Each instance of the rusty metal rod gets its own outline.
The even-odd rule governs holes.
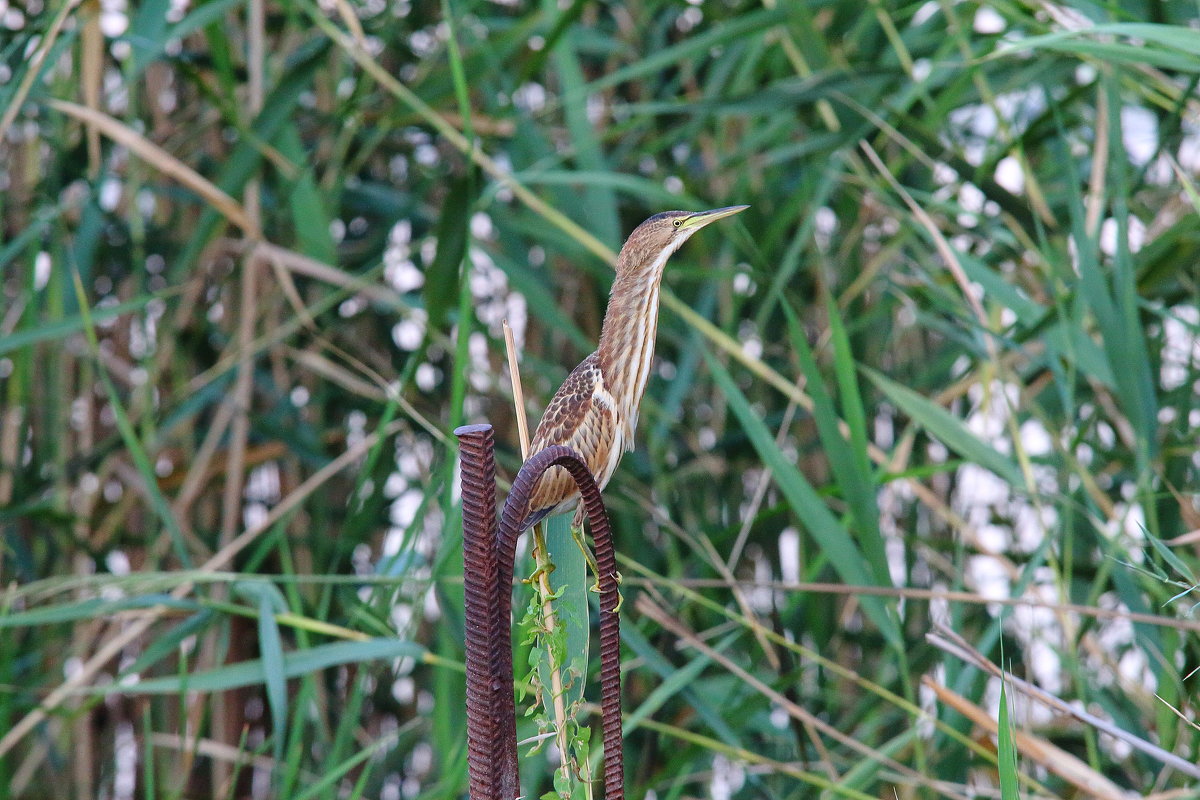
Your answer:
[[[504,684],[495,643],[501,638],[496,605],[499,594],[495,539],[496,525],[496,491],[493,430],[489,424],[461,426],[454,431],[460,444],[462,499],[463,507],[464,610],[469,794],[471,800],[500,800],[499,769],[504,757],[504,748],[496,725],[497,711],[492,705],[500,687],[505,685],[509,694],[514,690],[511,678]]]
[[[600,586],[601,707],[605,750],[604,777],[606,800],[624,800],[620,683],[618,593],[615,551],[607,515],[592,474],[576,452],[564,446],[551,446],[530,457],[516,476],[497,529],[493,431],[489,424],[463,426],[455,430],[461,446],[464,537],[465,636],[466,640],[468,767],[471,800],[514,800],[520,793],[517,751],[511,629],[511,590],[519,525],[528,515],[531,490],[546,469],[565,467],[579,487],[595,544]]]
[[[507,634],[495,649],[501,651],[501,674],[505,678],[496,685],[503,688],[491,706],[501,713],[495,723],[504,745],[498,778],[505,792],[512,786],[513,793],[504,793],[501,800],[511,800],[519,790],[519,768],[517,758],[510,619],[511,611],[511,591],[517,538],[523,530],[519,527],[528,515],[532,489],[544,472],[555,467],[565,468],[579,487],[595,545],[600,587],[601,704],[604,747],[604,779],[606,800],[623,800],[624,790],[619,651],[618,578],[610,525],[596,482],[583,459],[572,448],[556,445],[543,449],[528,459],[515,478],[500,519],[497,542],[497,616]]]

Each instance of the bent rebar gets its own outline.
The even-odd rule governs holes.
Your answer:
[[[605,799],[624,800],[619,651],[618,578],[610,525],[595,481],[583,460],[570,448],[556,445],[546,448],[528,459],[516,476],[496,529],[493,441],[491,425],[472,425],[455,429],[461,443],[463,496],[468,729],[468,765],[472,800],[514,800],[519,789],[510,615],[516,543],[521,531],[518,526],[527,516],[531,492],[538,479],[551,467],[565,467],[579,487],[595,545],[600,588],[601,709],[603,730]]]

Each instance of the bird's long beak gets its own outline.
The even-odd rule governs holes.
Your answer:
[[[681,226],[683,228],[693,228],[698,229],[718,220],[738,213],[748,208],[748,205],[737,205],[733,206],[698,212],[684,219]]]

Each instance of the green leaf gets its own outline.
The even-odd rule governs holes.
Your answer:
[[[37,324],[0,337],[0,356],[38,343],[63,339],[84,329],[85,325],[85,316],[81,314],[50,322]],[[109,320],[122,315],[142,310],[152,301],[157,298],[163,298],[176,294],[176,290],[152,294],[146,294],[118,304],[98,307],[90,311],[90,318],[94,323]]]
[[[300,253],[327,264],[336,264],[336,252],[331,230],[331,218],[326,206],[326,200],[316,182],[310,163],[295,125],[286,125],[277,138],[276,143],[280,151],[300,172],[292,182],[284,188]]]
[[[1097,58],[1104,61],[1156,66],[1190,72],[1200,71],[1200,39],[1195,32],[1183,26],[1146,23],[1118,23],[1094,25],[1077,30],[1061,31],[1040,36],[1033,36],[1008,45],[997,51],[993,57],[1000,58],[1031,50],[1043,50]],[[1139,41],[1132,43],[1114,41],[1115,36]]]
[[[844,581],[853,585],[877,585],[866,565],[866,558],[849,533],[827,508],[817,493],[796,467],[786,457],[775,443],[769,430],[754,411],[724,366],[706,350],[705,358],[730,407],[789,504]],[[902,650],[903,642],[896,620],[885,601],[877,597],[863,597],[861,601],[865,612],[893,647]]]
[[[670,699],[692,685],[703,671],[711,662],[711,658],[702,654],[697,654],[682,667],[667,676],[646,698],[633,712],[626,715],[624,725],[626,732],[635,729],[640,721],[650,717]],[[731,644],[739,639],[740,635],[731,635],[714,649],[724,651]]]
[[[282,640],[275,615],[287,610],[286,602],[276,586],[270,583],[257,581],[241,581],[234,584],[234,591],[257,601],[258,611],[257,617],[259,644],[268,704],[272,716],[273,748],[276,763],[283,763],[285,735],[287,718],[288,698],[284,668],[284,657]]]
[[[1014,487],[1022,487],[1024,483],[1019,466],[979,439],[967,429],[963,422],[932,401],[871,369],[862,367],[864,374],[902,411],[952,451],[966,459],[993,472]]]
[[[58,624],[86,619],[95,619],[130,610],[163,607],[193,611],[199,608],[196,602],[178,599],[165,594],[152,594],[114,600],[92,599],[64,604],[51,607],[0,615],[0,628],[32,627]]]
[[[828,459],[839,489],[847,502],[858,532],[858,539],[871,567],[876,585],[891,585],[884,544],[880,533],[875,478],[868,459],[865,419],[856,383],[855,367],[848,340],[835,305],[831,302],[827,307],[835,352],[835,365],[841,393],[847,410],[847,426],[850,430],[850,442],[839,429],[839,417],[833,401],[795,314],[787,305],[783,305],[788,322],[792,342],[808,380],[808,391],[814,402],[814,416],[825,454]]]
[[[303,94],[311,89],[312,76],[325,62],[326,52],[330,46],[329,41],[317,38],[305,43],[291,52],[285,62],[279,83],[268,93],[261,111],[251,124],[250,135],[241,138],[228,155],[223,157],[220,168],[213,181],[219,188],[232,196],[240,195],[248,180],[260,171],[263,159],[263,143],[273,141],[281,127],[288,122]],[[185,247],[172,262],[170,271],[173,280],[188,274],[204,249],[225,220],[214,210],[207,207],[190,231]]]
[[[838,783],[840,788],[869,792],[875,781],[879,780],[879,774],[888,768],[883,758],[860,757],[851,769],[842,774]],[[920,736],[919,729],[914,726],[901,732],[880,746],[876,746],[872,749],[884,757],[901,758],[904,752],[912,748],[915,740]],[[833,795],[826,791],[822,796],[822,800]]]
[[[459,297],[460,266],[466,253],[472,204],[471,181],[466,177],[453,180],[443,203],[436,230],[437,248],[432,262],[425,267],[423,293],[428,315],[428,330],[439,330],[443,328],[450,311],[455,305]]]
[[[173,25],[166,25],[171,3],[167,0],[152,0],[137,4],[138,11],[131,20],[128,31],[119,39],[130,43],[133,60],[128,80],[135,80],[147,66],[163,54],[168,43],[173,40],[178,40],[219,20],[228,12],[239,4],[239,0],[213,0],[192,6],[192,10],[182,19]]]
[[[1189,566],[1160,539],[1152,534],[1143,526],[1139,525],[1145,538],[1149,541],[1155,550],[1168,564],[1187,580],[1194,583],[1197,579],[1195,574]]]
[[[78,272],[72,272],[75,288],[75,295],[80,309],[84,332],[93,357],[96,361],[101,382],[107,394],[119,433],[143,483],[144,490],[159,520],[169,534],[177,557],[186,569],[192,566],[191,558],[186,546],[183,533],[174,511],[159,488],[157,476],[150,461],[149,455],[125,409],[118,392],[100,357],[99,343],[84,288]]]
[[[998,768],[1001,796],[1002,800],[1019,800],[1019,785],[1014,731],[1010,715],[1006,690],[1006,683],[1002,681],[999,705],[998,730]]]
[[[735,746],[740,740],[738,733],[726,718],[722,704],[724,698],[710,695],[699,690],[693,681],[680,687],[679,695],[688,708],[725,743]],[[644,635],[635,626],[624,626],[622,630],[622,642],[652,671],[668,682],[678,671]],[[721,645],[717,645],[718,651],[725,648]],[[633,725],[627,725],[626,730],[632,729]],[[646,718],[649,714],[642,714],[641,718]]]
[[[569,708],[572,703],[582,699],[588,673],[591,627],[589,621],[589,579],[587,562],[571,530],[571,515],[561,514],[550,519],[546,527],[546,544],[554,568],[548,575],[552,593],[559,599],[553,602],[558,622],[565,629],[565,663],[560,665],[564,688],[564,700]],[[540,678],[544,687],[550,687],[550,658],[542,658],[538,664]]]
[[[26,223],[25,227],[0,246],[0,269],[4,268],[19,255],[27,251],[39,237],[43,235],[47,227],[61,216],[64,210],[62,207],[51,207],[41,209]],[[6,340],[0,337],[0,344]]]
[[[582,87],[579,91],[593,94],[610,87],[647,75],[656,74],[687,58],[736,41],[785,22],[791,12],[785,3],[777,9],[753,11],[710,28],[705,32],[686,37],[679,43],[645,55],[640,59],[626,67],[608,72],[605,76]]]
[[[568,29],[551,56],[561,89],[563,111],[576,165],[582,170],[597,173],[609,172],[596,127],[588,115],[587,107],[590,96],[584,89],[586,82],[577,51],[577,42],[581,38],[579,29]],[[601,183],[585,184],[577,197],[580,209],[586,209],[586,216],[582,217],[590,232],[611,246],[618,246],[622,237],[615,192]]]
[[[413,642],[392,639],[379,638],[363,641],[331,643],[283,655],[280,671],[283,678],[290,679],[335,666],[385,659],[410,658],[423,658],[427,652],[425,648]],[[264,663],[260,658],[187,675],[147,679],[128,684],[120,681],[112,685],[93,687],[93,693],[102,694],[117,692],[124,694],[173,694],[181,692],[217,692],[240,687],[263,685],[268,679]]]

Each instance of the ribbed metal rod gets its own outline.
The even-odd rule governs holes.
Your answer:
[[[608,518],[595,482],[584,461],[570,448],[553,445],[527,460],[515,479],[497,528],[496,523],[495,470],[493,432],[489,424],[463,426],[454,431],[460,442],[464,535],[465,634],[466,644],[468,763],[471,800],[514,800],[519,792],[511,629],[511,590],[519,525],[527,516],[533,486],[545,471],[557,465],[567,469],[579,487],[595,544],[600,587],[601,706],[605,750],[604,779],[606,800],[624,800],[620,683],[618,592],[615,553]]]
[[[606,800],[623,800],[624,789],[620,683],[618,588],[615,552],[608,518],[595,480],[583,459],[572,448],[556,445],[543,449],[527,460],[515,478],[500,519],[497,542],[497,631],[507,630],[503,645],[495,648],[502,660],[498,670],[507,679],[496,683],[502,688],[491,707],[498,712],[493,724],[504,746],[498,777],[503,792],[502,800],[511,800],[519,790],[519,768],[517,758],[510,619],[511,611],[511,592],[517,539],[522,531],[519,526],[528,515],[532,490],[538,479],[549,469],[556,466],[567,469],[580,490],[595,545],[600,588],[601,701],[604,747],[604,779]]]
[[[514,795],[500,792],[499,771],[504,760],[505,747],[496,724],[499,715],[493,705],[501,688],[506,687],[509,695],[514,691],[511,675],[505,681],[497,651],[497,642],[502,639],[496,607],[498,597],[511,595],[499,589],[495,541],[496,521],[496,492],[493,429],[489,424],[461,426],[454,431],[460,444],[462,499],[463,505],[464,610],[469,793],[471,800],[500,800]]]

